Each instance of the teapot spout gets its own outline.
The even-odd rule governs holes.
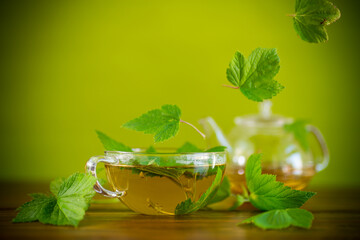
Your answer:
[[[199,120],[200,125],[202,125],[204,132],[206,136],[206,140],[208,147],[213,147],[219,145],[221,145],[227,147],[227,151],[232,154],[232,148],[229,142],[221,129],[212,117],[207,117]]]

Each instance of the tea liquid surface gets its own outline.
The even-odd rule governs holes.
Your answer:
[[[137,212],[154,215],[174,215],[175,209],[177,205],[189,198],[196,202],[207,190],[212,184],[217,172],[218,168],[222,169],[224,175],[225,165],[208,165],[196,166],[166,167],[152,167],[151,172],[147,171],[147,166],[115,165],[106,164],[105,166],[107,173],[108,179],[113,188],[117,190],[126,192],[121,199],[128,207]],[[160,173],[165,172],[170,176],[165,176]]]

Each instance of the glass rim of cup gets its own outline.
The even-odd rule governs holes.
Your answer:
[[[227,153],[226,148],[224,151],[208,152],[200,152],[202,151],[196,152],[176,152],[177,149],[175,148],[167,148],[165,147],[161,148],[156,148],[156,150],[164,150],[167,152],[146,153],[147,148],[132,148],[133,151],[132,152],[126,151],[104,151],[105,154],[109,153],[116,154],[114,153],[125,154],[144,155],[190,155],[207,154],[211,155],[212,154],[225,154]]]

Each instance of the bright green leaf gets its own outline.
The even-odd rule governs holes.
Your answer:
[[[185,142],[181,147],[177,149],[178,154],[179,153],[183,153],[198,152],[202,152],[202,150],[198,148],[198,147],[193,144],[189,142]]]
[[[305,202],[317,193],[295,190],[291,189],[290,187],[284,186],[284,183],[276,181],[276,175],[261,174],[261,154],[254,154],[250,156],[247,162],[245,170],[245,174],[247,186],[250,192],[249,199],[253,206],[261,210],[270,210],[277,209],[296,208],[301,207]]]
[[[245,175],[247,186],[250,189],[254,189],[255,187],[256,186],[251,186],[251,184],[255,183],[254,179],[258,179],[260,176],[262,172],[261,163],[262,154],[252,154],[249,158],[247,162],[246,161]]]
[[[77,226],[79,222],[83,219],[85,212],[88,208],[91,199],[95,193],[93,187],[96,181],[94,177],[90,175],[82,173],[75,173],[61,183],[62,184],[58,187],[59,179],[52,186],[53,195],[48,196],[43,194],[32,194],[33,200],[21,206],[18,214],[13,221],[16,222],[21,222],[38,221],[42,223],[57,225],[68,225]]]
[[[247,60],[250,66],[247,72],[246,80],[244,83],[248,81],[255,82],[260,79],[265,79],[272,80],[276,76],[280,69],[280,59],[275,48],[256,48],[250,55]]]
[[[106,151],[117,151],[132,152],[132,149],[129,147],[111,138],[102,132],[98,131],[96,131],[96,132]]]
[[[226,147],[224,146],[218,146],[208,149],[204,151],[199,148],[193,144],[189,142],[185,142],[176,152],[180,153],[201,152],[221,152],[225,151]]]
[[[256,48],[246,60],[241,53],[237,52],[236,53],[227,70],[227,75],[228,81],[236,87],[239,87],[240,91],[249,99],[255,101],[260,102],[266,99],[270,99],[278,94],[284,87],[279,83],[273,79],[279,71],[280,67],[280,60],[275,48]]]
[[[325,26],[329,25],[339,19],[341,15],[340,10],[330,2],[325,0],[296,0],[295,9],[295,13],[293,17],[294,26],[295,30],[302,40],[312,43],[319,43],[324,42],[328,40],[328,35]]]
[[[141,131],[147,134],[154,134],[154,138],[155,142],[160,142],[164,141],[173,137],[178,133],[181,113],[181,110],[175,105],[164,105],[159,109],[152,110],[144,114],[139,117],[128,122],[123,125],[123,127],[137,131]]]
[[[206,152],[224,152],[225,151],[227,147],[223,146],[217,146],[206,150]]]
[[[217,167],[217,173],[214,180],[213,179],[212,185],[208,188],[206,192],[202,194],[198,201],[194,202],[193,202],[191,198],[189,198],[186,200],[177,205],[177,206],[175,210],[175,215],[180,215],[190,213],[206,206],[210,200],[214,197],[219,186],[221,182],[223,173],[221,169]]]
[[[298,209],[289,209],[273,210],[262,213],[244,220],[241,224],[245,224],[254,223],[258,227],[265,229],[281,229],[293,226],[310,229],[311,225],[314,218],[311,212],[302,209]]]
[[[190,126],[198,132],[201,136],[205,138],[204,134],[192,124],[181,119],[181,111],[179,107],[175,105],[164,105],[159,109],[155,109],[148,112],[144,114],[139,117],[128,122],[123,125],[124,128],[132,129],[132,130],[144,132],[146,134],[153,134],[155,143],[158,142],[162,142],[171,138],[177,135],[179,128],[180,122],[184,123]]]
[[[230,211],[234,211],[235,210],[239,207],[245,202],[245,198],[241,195],[236,195],[236,200],[233,205],[233,206],[229,208]]]
[[[257,102],[261,102],[266,99],[270,99],[275,96],[283,90],[285,88],[281,84],[274,80],[264,79],[259,79],[253,82],[247,81],[240,89],[243,94],[249,99]]]
[[[240,52],[236,52],[235,55],[229,65],[229,67],[226,72],[227,78],[230,83],[231,83],[235,86],[240,87],[243,83],[244,82],[243,79],[245,78],[246,72],[246,67],[247,67],[245,58]]]
[[[157,153],[156,149],[152,146],[151,145],[148,149],[147,148],[145,152],[148,153]]]
[[[225,176],[223,179],[222,183],[220,185],[219,189],[217,191],[215,196],[210,200],[208,204],[212,204],[223,201],[225,199],[230,196],[231,193],[230,188],[230,182],[228,178],[228,177]]]
[[[95,185],[96,181],[95,177],[85,173],[75,173],[66,179],[60,187],[59,189],[58,196],[59,197],[63,198],[67,197],[79,197],[84,198],[86,202],[89,202],[94,195],[95,193],[93,189],[94,184]]]
[[[40,193],[36,193],[38,194],[30,194],[30,196],[34,199],[24,204],[16,210],[19,211],[19,212],[15,218],[12,221],[16,223],[25,222],[29,222],[38,221],[41,215],[44,214],[45,209],[50,205],[50,206],[56,203],[56,198],[53,196],[48,196],[44,194]]]
[[[50,185],[50,189],[51,193],[55,195],[56,197],[59,191],[60,187],[66,179],[67,178],[61,177],[58,178],[54,179],[56,180],[51,181]]]

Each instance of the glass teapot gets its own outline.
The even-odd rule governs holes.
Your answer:
[[[229,153],[226,174],[230,178],[232,192],[236,194],[242,194],[245,184],[245,165],[246,161],[251,154],[260,152],[263,153],[262,162],[263,173],[273,174],[277,175],[277,180],[294,189],[300,190],[306,187],[315,173],[320,171],[327,167],[329,160],[329,152],[325,141],[320,131],[315,127],[311,125],[306,126],[309,133],[308,139],[310,145],[309,150],[304,150],[294,136],[294,134],[285,130],[284,125],[294,122],[294,119],[271,114],[271,101],[266,101],[260,104],[260,114],[248,115],[234,119],[236,125],[226,137],[213,118],[209,117],[200,120],[200,123],[203,127],[208,140],[209,147],[217,145],[221,145],[226,146]]]

